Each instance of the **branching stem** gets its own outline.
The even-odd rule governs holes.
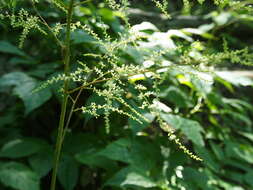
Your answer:
[[[68,101],[68,94],[64,93],[63,102],[62,100],[60,119],[59,123],[55,149],[54,156],[53,170],[51,179],[51,183],[50,190],[55,190],[56,184],[56,180],[57,174],[60,158],[63,141],[62,139],[63,137],[64,128],[65,122],[65,118]],[[67,77],[69,74],[70,54],[70,44],[71,24],[73,8],[74,4],[74,0],[70,0],[67,16],[66,36],[65,43],[63,47],[62,48],[63,55],[64,69],[64,73]],[[64,92],[68,91],[69,85],[69,81],[65,79],[64,84]]]
[[[63,44],[62,43],[58,38],[53,31],[53,30],[46,21],[40,14],[33,1],[32,0],[32,5],[34,10],[39,18],[40,18],[40,22],[45,25],[52,34],[58,44],[61,48],[63,48]]]

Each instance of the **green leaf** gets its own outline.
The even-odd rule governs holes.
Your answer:
[[[245,132],[238,131],[236,132],[243,136],[247,138],[253,142],[253,134]]]
[[[223,12],[217,16],[215,16],[213,17],[214,21],[218,24],[217,25],[221,26],[219,25],[223,25],[227,23],[228,23],[228,22],[230,19],[232,15],[230,14],[232,13],[227,12]]]
[[[117,163],[109,159],[104,156],[99,155],[97,150],[93,149],[88,149],[90,150],[83,151],[75,155],[76,160],[83,164],[85,164],[91,167],[98,167],[103,168],[107,170],[113,170],[117,168]]]
[[[130,152],[128,150],[131,145],[131,143],[130,139],[124,138],[117,140],[110,144],[103,150],[98,154],[106,157],[110,159],[124,162],[129,163],[131,158]]]
[[[112,178],[107,181],[105,185],[118,186],[118,187],[133,186],[138,186],[146,188],[156,187],[157,186],[155,182],[149,177],[143,174],[138,171],[136,171],[132,168],[130,167],[126,167],[128,168],[124,168],[115,174]]]
[[[8,187],[19,190],[38,190],[40,189],[39,184],[39,178],[37,174],[29,169],[29,168],[22,164],[17,162],[10,162],[6,163],[0,164],[0,179],[1,183]]]
[[[211,154],[209,150],[208,151],[205,147],[195,146],[194,145],[195,152],[196,150],[197,155],[203,159],[203,164],[205,164],[214,171],[218,171],[220,169],[220,165],[218,165],[217,161],[213,158],[213,154]]]
[[[251,171],[251,164],[246,162],[243,160],[233,159],[229,159],[231,158],[225,157],[227,158],[223,160],[225,165],[228,167],[238,168],[240,170],[247,172]]]
[[[236,182],[239,184],[242,184],[244,179],[243,179],[244,177],[242,172],[235,171],[231,170],[227,171],[229,170],[225,170],[224,175],[227,178]]]
[[[166,89],[167,90],[161,92],[159,96],[169,101],[174,104],[178,107],[184,107],[182,108],[190,107],[192,106],[191,99],[191,98],[187,96],[184,92],[177,87],[173,86],[170,87]]]
[[[209,74],[201,72],[194,72],[193,70],[193,75],[191,76],[191,80],[195,89],[204,96],[208,94],[212,91],[213,81],[213,77]]]
[[[143,22],[140,24],[134,25],[132,28],[133,31],[145,31],[143,32],[148,31],[159,31],[156,26],[149,22]]]
[[[167,114],[161,114],[161,117],[169,124],[174,128],[176,129],[180,129],[193,143],[197,145],[204,146],[204,143],[203,138],[201,134],[202,131],[203,133],[203,129],[201,125],[196,121],[190,120],[191,119],[186,119],[177,115]]]
[[[78,164],[72,157],[68,155],[64,155],[61,162],[60,162],[58,174],[58,178],[61,184],[65,190],[73,190],[75,187],[77,183],[78,179]]]
[[[221,110],[220,113],[222,114],[231,116],[234,120],[235,122],[239,122],[240,121],[245,122],[243,123],[247,125],[245,126],[251,126],[252,122],[250,118],[249,117],[248,118],[246,114],[242,114],[234,111],[228,110]]]
[[[245,176],[244,174],[244,179],[246,183],[247,183],[253,187],[253,179],[252,181],[253,177],[253,171],[248,172]]]
[[[103,19],[112,21],[114,19],[114,15],[112,10],[106,8],[102,8],[98,10],[98,12],[102,17]]]
[[[95,42],[96,40],[91,36],[87,33],[81,30],[77,30],[71,33],[71,39],[72,39],[74,44],[87,43]]]
[[[247,77],[238,75],[238,74],[227,71],[224,71],[220,72],[216,72],[216,75],[226,81],[227,81],[236,86],[253,86],[253,80]]]
[[[0,52],[13,54],[22,56],[26,56],[26,54],[22,51],[17,48],[17,47],[6,41],[0,41]]]
[[[52,94],[50,90],[48,88],[35,93],[32,93],[32,91],[38,84],[36,80],[21,72],[13,72],[5,75],[0,78],[0,87],[3,88],[11,86],[14,86],[13,92],[20,97],[23,101],[26,109],[25,110],[25,115],[29,114],[31,112],[43,104],[48,100],[51,98]]]
[[[38,174],[40,178],[46,176],[51,169],[52,169],[53,157],[53,150],[48,148],[44,148],[46,149],[43,149],[38,153],[29,158],[29,162],[33,170]]]
[[[230,157],[231,157],[246,161],[247,162],[253,164],[253,156],[252,158],[253,153],[253,149],[251,145],[245,144],[241,144],[235,141],[227,140],[225,142],[226,145],[225,150],[227,156]]]
[[[96,135],[88,133],[89,134],[81,133],[80,132],[76,134],[71,134],[70,136],[66,136],[66,139],[64,139],[64,143],[63,152],[65,152],[70,155],[82,152],[88,150],[93,149],[102,145],[103,145],[102,141],[98,140]]]
[[[221,147],[213,142],[210,142],[211,147],[213,151],[217,158],[217,159],[222,160],[224,160],[225,157],[223,151]]]
[[[22,138],[18,139],[12,140],[3,145],[3,146],[0,150],[0,157],[11,158],[19,158],[28,156],[38,152],[39,151],[47,145],[45,142],[39,139],[31,138]]]
[[[83,148],[83,150],[75,155],[76,160],[83,164],[85,164],[91,167],[98,167],[103,168],[107,170],[113,170],[117,168],[117,166],[116,162],[111,160],[104,156],[99,155],[99,151],[101,151],[97,148],[93,147],[89,147]]]
[[[205,189],[211,189],[207,187],[209,186],[207,184],[208,180],[208,177],[202,172],[200,172],[195,169],[188,167],[187,167],[183,169],[183,177],[186,182],[187,180],[187,183],[192,183],[195,187],[197,190],[198,188]]]
[[[154,168],[156,168],[160,167],[155,164],[160,161],[161,156],[160,147],[158,146],[153,142],[148,141],[146,137],[137,137],[133,139],[125,138],[123,138],[113,142],[107,146],[106,147],[106,148],[102,150],[97,154],[103,156],[112,160],[115,160],[127,163],[136,169],[147,172],[153,169]],[[150,159],[145,159],[148,158]]]

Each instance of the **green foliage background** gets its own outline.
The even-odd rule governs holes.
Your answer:
[[[167,8],[171,18],[167,18],[163,11],[154,6],[154,2],[133,0],[127,11],[130,25],[134,26],[136,32],[144,33],[148,38],[144,40],[136,39],[139,49],[136,49],[133,43],[124,44],[117,49],[116,54],[120,65],[126,65],[130,63],[151,69],[158,65],[162,69],[169,65],[160,83],[156,84],[155,89],[151,84],[152,76],[134,75],[124,86],[124,100],[151,122],[145,121],[141,124],[131,118],[113,113],[109,116],[110,122],[109,129],[102,117],[107,111],[98,110],[99,117],[86,113],[75,112],[64,142],[58,176],[58,189],[70,190],[79,189],[116,189],[211,190],[253,190],[253,135],[252,118],[253,114],[252,97],[253,80],[232,72],[232,70],[252,70],[252,50],[253,10],[250,1],[223,1],[207,2],[170,1]],[[12,26],[8,19],[0,19],[0,74],[0,135],[0,189],[30,190],[49,189],[54,147],[60,110],[61,94],[59,88],[61,82],[50,85],[46,88],[33,94],[32,91],[48,79],[61,74],[63,66],[60,52],[52,35],[42,33],[46,29],[39,30],[31,29],[28,36],[22,42],[22,28]],[[127,35],[123,12],[111,9],[108,5],[108,1],[91,1],[74,7],[74,20],[87,25],[94,31],[108,44],[113,44],[113,40],[122,39]],[[81,60],[91,68],[99,61],[95,57],[83,56],[83,54],[102,54],[106,51],[97,43],[94,36],[85,30],[73,29],[71,36],[72,63]],[[168,137],[167,133],[160,128],[155,116],[147,110],[139,108],[138,92],[134,87],[138,84],[150,86],[148,90],[160,98],[153,101],[153,105],[164,121],[175,130],[175,136]],[[58,22],[63,23],[65,19],[64,11],[55,9],[55,4],[62,8],[69,1],[44,1],[36,4],[39,12],[52,28]],[[30,1],[1,0],[1,9],[0,18],[7,12],[17,12],[22,8],[34,14]],[[92,91],[85,90],[76,104],[88,106],[94,102],[103,105],[105,100]],[[179,138],[181,143],[204,161],[199,162],[186,155],[175,142],[175,138]],[[63,28],[59,33],[59,38],[63,38],[65,32]],[[154,54],[161,49],[167,51],[161,55]],[[114,108],[122,108],[117,102],[113,102]],[[75,72],[77,65],[73,64],[71,69]],[[23,45],[22,49],[18,48],[19,44]],[[126,112],[131,112],[123,107]]]

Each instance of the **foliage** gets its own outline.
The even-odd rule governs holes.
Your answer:
[[[71,190],[80,188],[95,189],[162,189],[167,190],[188,189],[223,189],[227,190],[236,189],[248,190],[253,188],[251,180],[253,172],[250,166],[253,164],[252,134],[252,120],[253,106],[249,94],[252,90],[253,82],[250,78],[239,77],[231,72],[218,72],[225,68],[234,69],[236,64],[245,69],[252,66],[252,50],[251,39],[244,39],[240,37],[241,30],[246,33],[252,28],[252,9],[249,1],[214,1],[213,3],[201,1],[196,2],[184,1],[145,1],[134,4],[125,0],[119,2],[114,0],[96,1],[27,1],[1,0],[1,30],[0,49],[2,62],[0,84],[1,101],[0,132],[5,137],[0,140],[0,188],[23,190],[49,189],[50,171],[54,168],[53,161],[54,144],[64,144],[58,150],[61,154],[57,175],[58,180],[57,189]],[[148,21],[137,15],[131,15],[131,11],[141,7],[143,3],[147,3],[155,14],[165,23],[172,25],[175,20],[175,27],[162,26],[151,17]],[[60,105],[66,103],[66,117],[63,128],[57,132]],[[176,21],[180,15],[195,21],[183,26]],[[188,27],[195,22],[198,26]],[[199,25],[196,19],[202,18]]]

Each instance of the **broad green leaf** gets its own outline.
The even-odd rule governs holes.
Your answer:
[[[180,129],[193,143],[197,145],[204,146],[204,142],[201,133],[202,132],[204,131],[201,125],[196,121],[190,120],[191,119],[186,119],[177,115],[167,114],[161,114],[161,117],[169,124],[174,128],[176,129]]]
[[[112,21],[114,18],[114,16],[113,11],[107,8],[102,8],[98,10],[98,12],[101,16],[103,19]]]
[[[118,172],[110,179],[104,184],[107,185],[122,187],[134,186],[138,186],[146,188],[156,187],[157,185],[151,178],[137,171],[130,167],[126,167],[128,168],[124,168]]]
[[[234,91],[234,89],[232,85],[229,81],[223,79],[223,78],[217,76],[214,78],[216,79],[214,80],[219,82],[226,87],[229,91],[233,93]]]
[[[163,91],[159,94],[160,97],[165,99],[176,105],[176,106],[180,108],[180,107],[187,108],[185,107],[190,107],[192,106],[191,97],[187,96],[184,92],[177,87],[173,86],[170,87]]]
[[[211,147],[213,151],[217,158],[217,159],[222,160],[225,158],[224,155],[223,151],[220,146],[214,143],[215,142],[210,142]]]
[[[6,125],[11,125],[13,121],[14,122],[15,122],[17,117],[17,115],[13,112],[9,112],[11,113],[7,113],[0,116],[0,128],[5,126]]]
[[[230,166],[228,167],[239,168],[237,169],[242,170],[246,172],[247,172],[251,171],[251,167],[250,163],[248,163],[243,160],[233,159],[227,157],[223,160],[224,162],[224,164]]]
[[[194,72],[193,70],[193,73],[191,77],[191,80],[195,89],[200,93],[201,93],[202,96],[205,96],[211,92],[213,87],[213,78],[210,74],[201,72]]]
[[[139,171],[148,172],[161,169],[162,161],[162,157],[160,148],[155,142],[149,141],[147,137],[139,137],[132,140],[132,144],[129,150],[129,151],[131,155],[130,160],[130,164],[132,168],[134,168]]]
[[[194,41],[193,40],[190,36],[187,35],[183,32],[181,30],[171,29],[172,30],[168,30],[167,33],[170,37],[174,37],[173,36],[177,37],[182,38],[190,42]]]
[[[124,162],[129,163],[131,160],[131,156],[129,151],[127,150],[130,148],[131,144],[131,140],[126,138],[123,138],[116,141],[115,141],[107,146],[104,150],[100,151],[99,155],[105,156],[106,157],[110,159]]]
[[[94,38],[87,33],[81,30],[77,30],[71,33],[71,39],[72,39],[74,44],[86,43],[90,43],[96,41]]]
[[[253,171],[248,172],[245,176],[244,174],[244,179],[246,183],[247,183],[253,187],[253,179],[252,181],[253,177]]]
[[[151,23],[149,22],[141,22],[143,23],[132,26],[131,30],[135,32],[146,31],[158,31],[157,27]]]
[[[230,19],[232,15],[230,14],[232,13],[227,12],[223,12],[221,13],[217,16],[215,16],[213,17],[214,21],[218,24],[217,25],[221,26],[219,25],[223,25],[227,23]]]
[[[34,93],[32,93],[35,87],[39,86],[38,85],[37,81],[24,73],[20,72],[13,72],[5,75],[0,78],[0,87],[3,88],[11,86],[14,86],[13,92],[19,97],[23,100],[25,107],[25,112],[26,116],[28,114],[43,104],[48,100],[50,99],[52,95],[51,91],[47,88],[38,92]]]
[[[122,47],[122,50],[124,50],[124,52],[130,56],[131,56],[131,57],[135,62],[139,63],[143,63],[144,61],[143,55],[142,55],[140,51],[139,51],[135,48],[129,45],[125,47]]]
[[[91,15],[92,14],[92,10],[86,7],[80,7],[82,6],[78,7],[81,13],[83,13],[85,15]]]
[[[153,168],[157,168],[160,167],[155,164],[159,162],[160,162],[162,155],[161,157],[160,147],[155,144],[154,142],[152,143],[148,141],[146,137],[137,137],[133,139],[131,139],[123,138],[113,142],[107,146],[106,147],[106,148],[102,150],[97,154],[106,157],[112,160],[115,160],[127,163],[137,170],[139,170],[147,172],[153,169]],[[148,158],[150,159],[145,159]]]
[[[203,159],[203,164],[205,164],[214,171],[218,171],[220,168],[220,166],[215,159],[214,160],[213,154],[211,154],[209,150],[206,149],[206,147],[194,146],[194,150],[196,151],[197,155]]]
[[[208,178],[203,172],[200,172],[192,168],[188,167],[187,167],[183,169],[183,178],[187,183],[191,183],[194,185],[197,190],[198,188],[205,189],[209,189],[211,190],[210,187],[209,188],[207,184]]]
[[[75,187],[77,183],[78,179],[78,163],[70,156],[67,155],[63,156],[62,160],[60,163],[58,173],[58,178],[61,184],[65,190],[73,190]]]
[[[253,150],[252,146],[247,144],[243,144],[239,143],[240,142],[226,140],[225,143],[226,144],[225,151],[227,156],[243,160],[249,163],[253,164],[253,160],[252,153],[253,155]]]
[[[51,170],[53,161],[53,150],[48,148],[44,148],[46,149],[42,149],[41,151],[29,158],[29,162],[32,168],[39,176],[39,177],[43,177],[48,174],[49,171]]]
[[[238,131],[237,131],[239,134],[247,138],[253,142],[253,134],[251,133],[244,132]]]
[[[0,150],[0,157],[11,158],[19,158],[28,156],[38,152],[39,151],[44,148],[47,144],[43,141],[39,139],[29,138],[22,138],[18,139],[12,140],[3,145]]]
[[[187,35],[198,35],[204,38],[209,39],[215,39],[215,35],[214,37],[212,34],[205,32],[208,31],[203,28],[199,27],[200,28],[185,28],[180,30]]]
[[[118,167],[117,166],[116,162],[113,161],[109,159],[104,156],[99,155],[97,150],[93,149],[88,149],[90,150],[83,151],[75,155],[76,160],[83,164],[87,165],[91,167],[98,167],[103,168],[107,170],[114,170]]]
[[[239,183],[240,184],[242,184],[244,179],[244,177],[243,173],[239,171],[229,170],[230,171],[226,170],[225,171],[223,175],[227,177],[225,178],[227,178]]]
[[[13,54],[21,56],[26,56],[26,54],[15,46],[10,43],[6,41],[0,41],[0,52]]]
[[[6,162],[8,163],[4,163],[0,164],[0,179],[1,183],[8,187],[10,187],[17,190],[38,190],[40,189],[39,184],[39,177],[36,173],[31,170],[26,166],[20,163],[16,162]]]
[[[216,72],[216,75],[226,81],[227,81],[236,86],[253,86],[253,80],[247,77],[241,76],[235,73],[227,71],[224,71],[220,72]]]
[[[143,122],[141,123],[136,121],[131,118],[128,119],[129,126],[131,127],[132,132],[136,135],[137,133],[142,131],[149,126],[151,122],[155,119],[155,116],[152,114],[148,112],[150,111],[142,109],[141,109],[132,101],[128,101],[129,104],[139,113],[148,120],[149,121],[147,121],[142,118],[141,119],[138,115],[137,118],[141,121]],[[129,114],[131,114],[130,111]]]
[[[226,115],[228,115],[234,119],[235,122],[240,121],[244,122],[244,124],[248,125],[246,126],[251,126],[252,122],[250,118],[249,117],[248,118],[246,114],[242,114],[238,112],[233,111],[229,109],[225,110],[221,110],[221,112],[219,113]]]
[[[80,133],[74,134],[69,135],[71,136],[66,136],[65,140],[64,141],[63,152],[70,154],[74,154],[82,152],[88,150],[93,149],[97,149],[103,145],[102,141],[98,140],[96,135],[94,134],[87,133],[87,134],[79,132]]]

